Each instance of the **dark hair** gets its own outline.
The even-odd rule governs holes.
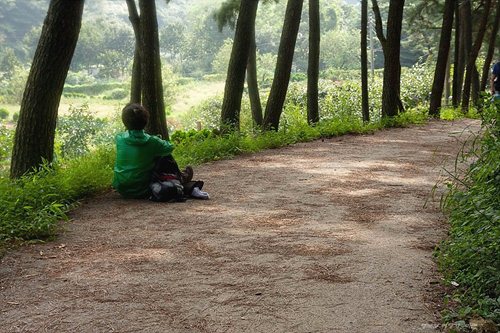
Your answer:
[[[127,130],[140,130],[144,129],[148,122],[149,118],[149,112],[141,105],[137,103],[129,103],[123,108],[122,113],[122,120]]]

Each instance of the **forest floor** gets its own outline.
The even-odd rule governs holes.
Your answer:
[[[453,122],[432,121],[426,125],[380,131],[372,135],[350,135],[289,146],[202,165],[195,168],[195,177],[204,180],[211,199],[166,204],[122,199],[114,192],[86,200],[72,213],[65,232],[53,242],[23,246],[6,254],[0,263],[0,332],[359,332],[436,332],[440,330],[440,310],[443,293],[432,250],[446,235],[446,221],[439,209],[440,190],[433,196],[433,187],[444,179],[443,165],[453,170],[453,162],[465,139],[480,129],[479,121],[461,120]]]

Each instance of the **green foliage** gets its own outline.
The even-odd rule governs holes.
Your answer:
[[[44,239],[54,236],[61,228],[60,220],[66,220],[66,214],[76,201],[84,196],[101,192],[109,188],[111,182],[114,153],[113,149],[105,149],[101,148],[86,156],[74,159],[63,165],[46,165],[38,172],[29,174],[17,180],[13,181],[5,177],[0,178],[0,204],[3,208],[0,212],[0,242],[10,241],[18,239],[28,240],[33,239]]]
[[[59,117],[57,127],[57,138],[56,142],[58,143],[61,157],[76,157],[81,156],[89,152],[92,147],[98,146],[104,144],[109,144],[113,142],[113,137],[117,130],[112,128],[107,120],[95,117],[90,111],[88,104],[84,104],[79,107],[70,106],[69,111],[69,115]]]
[[[483,109],[483,135],[479,144],[473,145],[471,152],[463,152],[458,156],[456,165],[465,162],[472,161],[470,167],[463,175],[457,170],[450,172],[448,187],[449,191],[443,201],[445,210],[449,215],[450,230],[448,239],[441,245],[438,253],[439,265],[448,283],[458,286],[452,298],[458,306],[448,314],[447,319],[464,319],[476,315],[492,319],[500,324],[500,166],[500,104]],[[476,144],[479,138],[474,138]]]
[[[129,89],[129,83],[115,82],[102,82],[98,83],[92,83],[77,85],[72,85],[66,84],[63,91],[65,94],[70,93],[82,94],[88,96],[97,96],[106,92],[106,91],[110,91],[116,89],[122,89],[128,91]]]
[[[126,90],[121,88],[117,88],[108,92],[104,97],[104,99],[113,100],[121,100],[129,96],[129,92]]]
[[[14,131],[5,126],[4,122],[0,120],[0,175],[7,169],[10,159],[10,153],[12,149]]]
[[[0,109],[0,119],[3,120],[7,119],[9,115],[9,113],[7,109],[1,108]]]

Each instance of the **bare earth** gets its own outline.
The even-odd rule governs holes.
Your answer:
[[[446,236],[445,220],[438,208],[439,196],[432,198],[431,190],[441,177],[444,163],[451,165],[465,138],[480,129],[478,121],[464,120],[451,123],[435,121],[425,126],[382,131],[373,135],[347,136],[300,144],[195,167],[198,178],[205,180],[212,200],[170,204],[124,200],[113,192],[88,200],[72,213],[66,232],[53,242],[23,247],[4,256],[0,266],[0,332],[395,332],[439,332],[439,276],[431,253],[435,245]]]

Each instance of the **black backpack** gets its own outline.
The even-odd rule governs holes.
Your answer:
[[[150,184],[151,194],[150,200],[157,202],[182,202],[186,201],[184,194],[184,190],[182,185],[178,181],[174,180],[167,180],[165,181],[155,181]]]

